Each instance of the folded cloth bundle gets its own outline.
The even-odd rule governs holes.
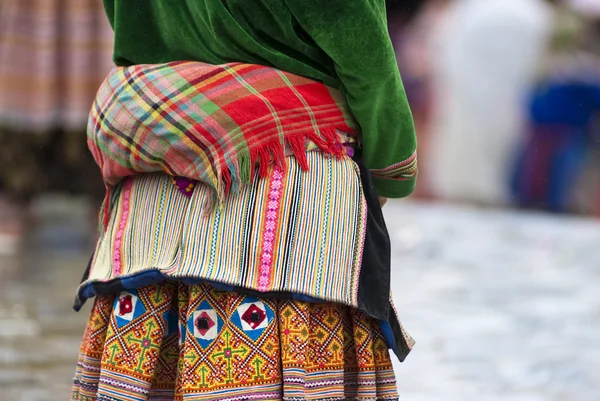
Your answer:
[[[214,189],[215,199],[222,200],[227,193],[235,191],[251,180],[257,167],[260,176],[266,176],[270,164],[283,169],[286,155],[294,154],[304,169],[308,169],[305,151],[316,150],[339,157],[346,155],[346,143],[355,141],[358,130],[341,92],[316,81],[265,66],[236,63],[217,65],[186,61],[155,65],[139,65],[115,68],[101,86],[91,110],[88,126],[88,145],[101,171],[108,190],[104,210],[104,220],[108,219],[110,204],[110,189],[125,177],[141,173],[159,172],[200,182]]]

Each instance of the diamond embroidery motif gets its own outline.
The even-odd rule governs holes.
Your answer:
[[[133,305],[132,296],[133,295],[129,294],[122,297],[118,300],[119,304],[118,311],[118,315],[122,317],[123,316],[127,314],[130,314],[133,310]]]
[[[251,304],[251,305],[241,317],[242,320],[250,326],[253,330],[257,328],[266,318],[266,314],[264,310],[258,308],[255,304]]]
[[[143,314],[146,309],[143,303],[137,295],[136,290],[125,290],[120,293],[114,302],[114,314],[116,323],[119,328],[131,323]]]
[[[216,311],[213,309],[206,309],[202,310],[197,310],[193,312],[192,316],[193,334],[197,339],[202,340],[213,340],[217,337],[219,325]]]
[[[132,321],[137,304],[139,300],[137,296],[125,291],[118,296],[116,303],[116,313],[117,317],[124,320],[128,322]]]
[[[206,336],[206,334],[210,329],[216,325],[215,321],[212,319],[206,311],[204,311],[196,318],[195,323],[196,328],[198,331],[202,336]]]
[[[261,301],[241,304],[237,309],[241,327],[245,332],[249,332],[263,329],[268,326],[269,320],[265,306]]]
[[[219,335],[224,325],[223,319],[213,307],[210,303],[205,300],[204,299],[196,308],[193,312],[188,315],[184,326],[181,327],[179,339],[180,343],[187,341],[186,337],[190,336],[194,337],[198,345],[204,349],[207,349]]]

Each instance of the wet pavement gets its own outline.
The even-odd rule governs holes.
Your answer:
[[[91,247],[89,210],[86,204],[58,198],[36,208],[41,219],[37,229],[27,240],[27,250],[16,257],[0,259],[0,401],[46,401],[69,400],[70,385],[78,350],[89,308],[77,314],[71,310],[75,290],[88,260]]]
[[[25,260],[1,260],[0,269],[0,401],[36,401],[69,400],[70,380],[74,372],[74,363],[86,318],[86,312],[74,313],[71,309],[75,287],[86,263],[85,258],[75,255],[59,255],[37,252],[27,256]]]
[[[481,211],[468,208],[400,202],[385,206],[394,247],[394,297],[404,324],[417,341],[414,351],[398,369],[399,388],[403,399],[409,401],[600,401],[600,221],[507,212]],[[74,291],[89,256],[89,224],[85,224],[85,209],[70,206],[43,209],[44,219],[30,240],[29,250],[18,257],[0,259],[0,401],[36,401],[67,400],[79,344],[89,308],[77,314],[71,310]]]
[[[542,215],[472,210],[473,209],[411,204],[395,205],[386,210],[394,246],[393,295],[403,323],[418,342],[413,352],[397,370],[400,391],[406,401],[599,401],[600,394],[600,222]]]

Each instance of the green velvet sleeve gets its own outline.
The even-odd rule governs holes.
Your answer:
[[[333,61],[349,106],[361,128],[361,146],[358,154],[372,174],[375,186],[380,196],[395,198],[407,196],[414,190],[416,179],[416,139],[413,121],[387,28],[385,5],[385,0],[286,0],[287,4],[298,23],[316,43]]]

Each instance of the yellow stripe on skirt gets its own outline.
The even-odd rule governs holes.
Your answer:
[[[166,281],[160,283],[96,299],[82,343],[71,400],[125,401],[158,400],[255,400],[397,400],[395,379],[387,346],[377,323],[354,308],[330,303],[321,304],[263,299],[217,290],[207,285],[186,285],[180,282]]]

